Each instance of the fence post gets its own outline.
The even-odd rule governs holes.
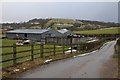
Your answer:
[[[71,45],[71,55],[72,53],[72,44],[73,46],[72,41],[72,36],[70,41]]]
[[[76,49],[78,54],[79,52],[79,44],[77,44],[77,48]]]
[[[31,59],[33,62],[34,58],[34,44],[32,42],[31,49]]]
[[[13,44],[13,65],[16,65],[16,44]]]
[[[82,51],[86,50],[85,49],[85,44],[87,43],[83,43],[82,46]]]
[[[43,49],[44,47],[42,42],[40,45],[40,57],[43,58]]]
[[[53,52],[55,57],[55,51],[56,53],[55,49],[56,47],[55,46],[55,42],[54,45],[54,51]]]
[[[80,44],[83,46],[81,47],[83,52],[85,49],[85,44],[87,43],[84,43]]]
[[[87,43],[86,46],[86,50],[88,50],[88,47],[89,43]]]
[[[82,45],[80,43],[78,44],[79,46],[79,50],[78,48],[80,54],[81,48]]]
[[[64,47],[65,47],[64,44],[64,40],[63,43],[63,54],[65,54]],[[63,39],[65,40],[64,37]]]

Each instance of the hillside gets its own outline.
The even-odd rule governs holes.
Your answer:
[[[83,23],[82,22],[73,20],[71,19],[59,19],[61,18],[57,19],[59,18],[55,18],[49,21],[48,22],[45,27],[50,28],[48,27],[55,29],[68,28],[68,29],[70,28],[77,27],[75,25],[77,24],[79,28]]]
[[[47,19],[49,18],[45,19],[35,19],[37,18],[30,20],[26,22],[16,23],[3,23],[2,26],[3,29],[21,29],[21,28],[23,29],[28,28],[43,29],[49,28],[56,29],[68,29],[74,31],[89,30],[93,30],[105,28],[116,27],[120,26],[120,24],[114,23],[108,23],[96,21],[79,20],[68,19],[58,18],[53,18]]]

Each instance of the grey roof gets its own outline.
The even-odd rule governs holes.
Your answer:
[[[59,32],[64,34],[65,33],[69,30],[65,29],[62,29],[60,30],[56,30]]]
[[[35,33],[39,34],[49,31],[49,29],[16,29],[18,30],[6,31],[9,33]]]

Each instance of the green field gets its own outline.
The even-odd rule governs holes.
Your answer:
[[[53,45],[44,45],[44,50],[43,48],[44,52],[43,50],[44,54],[42,55],[46,56],[53,55],[53,51],[54,47]],[[2,39],[0,39],[1,42],[2,40],[2,46],[11,46],[18,41],[16,40]],[[20,46],[16,47],[16,52],[27,50],[31,50],[31,46],[30,45],[28,46]],[[2,48],[2,54],[13,53],[13,47],[5,47],[7,48]],[[34,53],[34,54],[38,54],[33,57],[35,58],[40,57],[40,45],[35,44],[34,47],[34,49],[38,49],[39,50],[35,50]],[[17,58],[20,57],[27,56],[27,55],[31,55],[31,51],[27,52],[19,53],[16,54]],[[6,60],[11,59],[13,58],[13,54],[10,54],[2,56],[2,60]],[[56,54],[62,54],[63,51],[62,50],[61,46],[57,46],[56,44]],[[31,58],[30,56],[29,57],[18,59],[17,62],[22,62],[28,60],[32,59]],[[13,61],[7,61],[9,62],[4,62],[2,66],[5,67],[13,64]],[[66,45],[65,50],[68,50],[68,46],[67,47]]]
[[[102,29],[98,30],[93,30],[81,31],[74,31],[74,33],[79,34],[120,34],[120,28],[110,28],[106,29]]]

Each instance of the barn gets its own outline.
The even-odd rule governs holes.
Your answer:
[[[64,44],[70,44],[71,42],[71,38],[69,38],[67,37],[71,35],[72,36],[75,34],[71,31],[66,29],[62,29],[60,30],[56,30],[63,36],[59,37],[49,37],[46,39],[46,43],[51,43]]]
[[[71,31],[66,29],[62,29],[60,30],[56,30],[59,32],[64,36],[62,37],[67,37],[69,35],[76,35]]]
[[[28,39],[36,41],[43,41],[48,37],[62,37],[63,35],[59,32],[55,30],[51,29],[16,29],[18,30],[7,31],[6,34],[6,38],[11,39]]]

